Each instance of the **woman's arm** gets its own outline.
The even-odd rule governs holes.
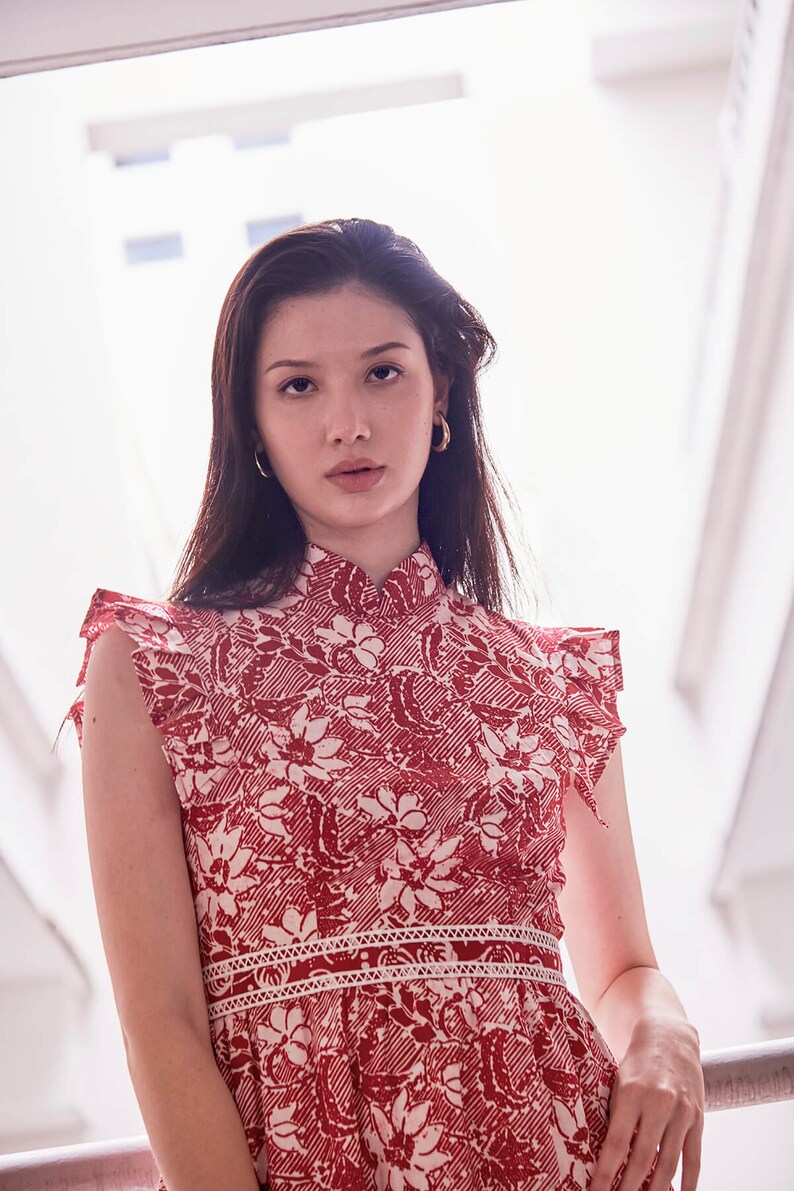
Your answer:
[[[566,843],[561,856],[567,884],[558,897],[567,946],[582,998],[620,1064],[610,1103],[610,1126],[591,1185],[592,1191],[607,1191],[631,1144],[632,1159],[620,1182],[621,1191],[635,1191],[649,1171],[658,1144],[664,1143],[651,1191],[667,1191],[683,1149],[682,1191],[694,1191],[699,1171],[705,1093],[700,1062],[699,1038],[671,984],[659,970],[649,935],[628,812],[621,751],[619,741],[596,786],[595,798],[608,830],[596,821],[571,784],[565,795]],[[642,1122],[634,1144],[631,1137]]]
[[[215,1061],[209,1029],[193,900],[184,848],[178,794],[162,748],[163,738],[149,718],[131,659],[134,642],[115,624],[106,630],[93,647],[86,673],[82,749],[83,796],[90,865],[101,933],[131,1077],[155,1159],[169,1191],[257,1191],[259,1185],[237,1107]]]

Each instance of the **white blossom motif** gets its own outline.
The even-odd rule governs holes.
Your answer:
[[[377,732],[377,727],[373,715],[373,709],[369,706],[372,698],[368,695],[349,694],[344,696],[340,704],[340,712],[346,716],[352,726],[361,731],[365,731],[373,734]]]
[[[448,1102],[454,1107],[459,1108],[463,1107],[462,1096],[461,1068],[459,1063],[453,1062],[445,1065],[441,1073],[443,1093]]]
[[[341,651],[349,651],[361,665],[370,670],[376,669],[379,657],[385,646],[384,640],[366,623],[356,623],[341,614],[332,619],[332,628],[317,628],[316,635],[324,639]]]
[[[507,814],[507,808],[502,808],[494,812],[479,817],[478,826],[480,841],[484,850],[490,854],[496,856],[498,849],[499,842],[506,834],[500,825]]]
[[[411,918],[416,914],[417,902],[431,909],[444,908],[440,893],[450,893],[461,888],[460,884],[448,876],[461,860],[453,856],[462,836],[453,836],[441,841],[441,831],[435,831],[422,842],[412,846],[404,839],[398,842],[393,856],[384,860],[382,866],[387,878],[380,890],[380,905],[382,910],[386,910],[397,903]]]
[[[225,738],[210,738],[205,728],[200,738],[190,742],[175,740],[171,749],[173,769],[177,771],[181,790],[180,800],[185,807],[196,801],[211,799],[216,788],[227,776],[228,768],[236,763],[236,757]]]
[[[253,853],[253,849],[241,847],[242,826],[227,831],[225,823],[205,837],[197,834],[196,843],[203,886],[194,900],[199,918],[208,914],[214,919],[219,909],[234,918],[239,913],[238,898],[258,883],[259,876],[243,876],[244,872]]]
[[[283,822],[285,811],[281,804],[289,789],[288,785],[271,789],[267,789],[260,795],[257,806],[257,820],[265,833],[281,838],[287,843],[291,838]]]
[[[312,1038],[312,1033],[299,1006],[285,1007],[276,1005],[269,1013],[269,1025],[259,1024],[258,1029],[259,1041],[274,1048],[283,1050],[289,1062],[297,1067],[307,1064]]]
[[[613,666],[612,646],[608,637],[599,634],[587,642],[587,649],[585,653],[580,648],[576,650],[568,650],[562,647],[558,653],[553,653],[550,659],[554,668],[560,667],[565,674],[573,678],[583,677],[599,681],[603,673]]]
[[[284,778],[304,789],[308,777],[328,782],[335,771],[349,767],[351,763],[335,756],[343,743],[341,739],[325,735],[330,721],[328,717],[309,718],[308,703],[303,703],[293,715],[288,728],[277,725],[270,725],[270,739],[264,744],[268,757],[267,770],[279,778]]]
[[[443,1132],[443,1125],[439,1123],[428,1123],[430,1101],[418,1102],[409,1107],[407,1089],[403,1087],[394,1099],[389,1116],[377,1105],[371,1105],[372,1127],[365,1131],[365,1139],[377,1161],[375,1180],[378,1191],[428,1191],[431,1185],[427,1176],[449,1161],[449,1155],[438,1150],[438,1144]]]
[[[282,915],[281,926],[264,923],[259,930],[265,938],[278,945],[287,945],[298,942],[304,942],[318,936],[317,912],[314,907],[303,915],[295,906],[289,906]]]
[[[295,1151],[306,1154],[306,1150],[297,1137],[298,1127],[294,1120],[296,1101],[282,1107],[273,1109],[269,1115],[268,1121],[270,1129],[270,1137],[277,1148],[284,1151]]]
[[[507,779],[518,791],[524,790],[524,777],[528,778],[537,791],[542,790],[546,780],[554,780],[557,774],[551,763],[554,759],[553,749],[541,747],[539,735],[520,736],[518,722],[513,722],[499,736],[488,724],[482,723],[481,730],[485,743],[477,742],[477,749],[488,764],[487,776],[489,781],[495,785]]]
[[[418,796],[412,791],[407,791],[397,796],[389,786],[380,786],[374,798],[360,793],[358,797],[358,806],[375,820],[381,822],[393,821],[397,826],[412,831],[424,830],[428,819],[420,806]]]
[[[453,1007],[457,1009],[467,1025],[473,1029],[478,1028],[479,1020],[477,1010],[485,1003],[482,996],[472,981],[465,981],[458,977],[445,977],[440,979],[428,979],[427,983],[429,988],[447,1008]]]

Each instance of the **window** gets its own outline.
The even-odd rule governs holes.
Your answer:
[[[170,148],[159,149],[143,150],[135,152],[116,154],[114,158],[115,167],[134,166],[156,162],[166,162],[170,161]]]
[[[290,140],[290,129],[279,129],[273,131],[248,134],[240,134],[232,136],[232,143],[235,149],[240,150],[250,149],[282,144],[288,144]]]
[[[304,222],[303,216],[298,213],[288,215],[246,222],[247,239],[250,247],[256,247],[277,235]]]
[[[184,256],[182,237],[178,232],[164,235],[126,240],[124,242],[127,264],[148,263],[154,261],[180,258]]]

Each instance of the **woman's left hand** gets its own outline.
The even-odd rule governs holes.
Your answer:
[[[591,1191],[613,1191],[613,1181],[621,1165],[627,1163],[615,1191],[639,1191],[656,1158],[656,1167],[648,1191],[668,1191],[679,1160],[683,1156],[681,1191],[695,1191],[700,1168],[705,1096],[698,1033],[689,1021],[670,1016],[651,1015],[638,1019],[615,1078],[610,1099],[608,1130],[597,1161],[590,1186]]]

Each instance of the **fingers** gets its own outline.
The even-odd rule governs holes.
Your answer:
[[[682,1171],[681,1191],[695,1191],[701,1167],[701,1148],[704,1125],[704,1112],[698,1105],[695,1109],[695,1120],[686,1137],[683,1148],[682,1158],[683,1162]]]
[[[684,1142],[690,1124],[682,1118],[675,1118],[669,1125],[664,1134],[659,1150],[653,1178],[647,1191],[668,1191],[676,1171]]]
[[[601,1148],[590,1185],[590,1191],[611,1191],[615,1176],[626,1159],[638,1121],[638,1113],[629,1100],[623,1100],[616,1103],[610,1118],[607,1133]]]
[[[668,1191],[678,1165],[679,1157],[683,1159],[681,1191],[695,1191],[700,1170],[701,1141],[704,1123],[703,1112],[697,1107],[682,1104],[665,1131],[659,1151],[655,1172],[648,1191]]]
[[[657,1155],[657,1148],[659,1140],[659,1124],[652,1116],[641,1118],[625,1167],[618,1185],[619,1191],[639,1191],[647,1177]],[[626,1158],[625,1150],[622,1158]]]
[[[683,1158],[681,1191],[696,1191],[700,1168],[700,1153],[704,1121],[702,1109],[680,1103],[671,1111],[648,1112],[640,1116],[638,1106],[625,1097],[611,1117],[606,1137],[602,1146],[590,1185],[591,1191],[612,1191],[615,1178],[620,1170],[622,1176],[614,1191],[640,1191],[653,1169],[653,1176],[647,1191],[669,1191],[679,1160]]]

